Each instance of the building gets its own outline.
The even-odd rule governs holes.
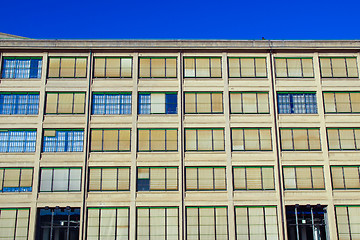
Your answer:
[[[1,78],[0,88],[0,239],[87,239],[91,240],[116,239],[172,239],[256,240],[295,239],[360,239],[360,117],[360,81],[359,77],[360,41],[300,41],[142,40],[38,40],[10,37],[0,39]]]

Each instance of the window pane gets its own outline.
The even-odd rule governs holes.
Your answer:
[[[198,150],[211,150],[213,149],[212,144],[213,144],[212,131],[210,130],[198,130],[198,139],[197,137],[198,143]]]
[[[169,151],[173,150],[176,151],[177,149],[177,143],[178,145],[177,138],[177,130],[166,130],[166,149]]]
[[[240,59],[241,63],[241,76],[244,77],[255,77],[255,63],[254,59],[250,58],[242,58]]]
[[[258,103],[257,102],[258,108],[258,113],[269,113],[269,98],[268,93],[257,93],[257,97]]]
[[[87,61],[87,59],[85,58],[77,58],[76,61],[76,68],[75,77],[82,77],[82,78],[86,77],[86,71],[87,65],[86,67]]]
[[[230,93],[230,103],[231,113],[242,113],[242,94],[240,93]]]
[[[340,149],[339,134],[337,129],[327,129],[328,142],[329,146],[329,150]]]
[[[213,176],[213,168],[200,168],[198,169],[198,173],[199,189],[202,190],[213,190],[214,188],[214,184],[213,186],[214,181]]]
[[[316,189],[323,189],[325,188],[324,181],[323,168],[321,167],[312,167],[312,172],[313,184],[313,188]]]
[[[347,69],[348,77],[358,77],[358,73],[357,66],[356,58],[346,58]]]
[[[305,129],[293,129],[294,148],[296,150],[307,150],[309,149],[308,140],[307,130]]]
[[[244,130],[242,129],[232,129],[232,150],[236,151],[237,150],[241,151],[244,150],[245,150],[244,140],[243,138]]]
[[[347,77],[346,69],[345,60],[344,58],[332,58],[331,61],[332,65],[333,77]]]
[[[67,191],[68,189],[69,173],[69,169],[54,169],[53,176],[53,191]]]
[[[228,65],[229,71],[229,77],[240,77],[240,63],[238,58],[228,58],[228,62],[229,66]]]
[[[177,68],[176,63],[177,62],[176,58],[170,58],[166,59],[166,77],[176,77]]]
[[[131,131],[129,130],[120,130],[119,137],[119,150],[122,151],[130,151],[130,145]]]
[[[59,95],[58,102],[59,100],[58,107],[58,113],[72,113],[73,111],[73,98],[74,94],[72,93],[60,93]]]
[[[154,151],[164,151],[165,149],[165,130],[151,130],[151,150]]]
[[[49,58],[49,63],[48,76],[49,78],[54,77],[59,77],[60,67],[60,58]]]
[[[345,182],[346,188],[351,189],[356,189],[360,188],[359,168],[360,167],[344,167]]]
[[[356,113],[360,112],[360,93],[350,93],[351,102],[351,106],[352,112]]]
[[[312,59],[302,59],[302,65],[303,73],[303,77],[314,77],[313,68],[313,63]]]
[[[196,113],[196,94],[194,93],[185,93],[185,113]]]
[[[211,94],[209,93],[203,93],[201,94],[197,94],[197,112],[200,113],[211,113]]]
[[[245,190],[247,189],[246,178],[246,174],[245,169],[244,167],[238,168],[240,167],[235,167],[233,168],[234,178],[234,189],[239,190]]]
[[[281,149],[284,150],[294,150],[292,138],[292,130],[290,129],[280,129],[281,141]]]
[[[283,169],[284,181],[284,185],[285,189],[297,189],[295,174],[295,168],[291,167],[284,167]]]
[[[186,129],[185,132],[186,148],[187,151],[196,150],[197,150],[197,131],[195,130]]]
[[[151,77],[165,77],[165,59],[158,59],[155,58],[151,59]]]
[[[139,60],[140,68],[139,77],[150,77],[150,58],[140,58]]]
[[[141,151],[149,151],[150,149],[150,144],[149,146],[150,141],[150,137],[149,132],[151,131],[147,130],[139,130],[138,133],[138,150]]]
[[[61,58],[61,62],[60,77],[74,77],[75,67],[75,58]]]
[[[275,58],[276,70],[276,77],[286,77],[288,76],[287,71],[286,59],[279,59]]]
[[[91,151],[101,151],[103,150],[102,145],[102,130],[91,130]]]
[[[94,61],[94,77],[105,77],[105,58],[95,58]]]
[[[246,113],[257,113],[257,102],[256,93],[243,93],[243,100],[242,98],[243,104],[243,112]]]
[[[47,93],[46,98],[46,113],[57,113],[58,94],[53,94]]]
[[[222,113],[223,111],[223,104],[222,99],[223,101],[222,94],[223,93],[212,93],[212,113]]]
[[[223,151],[224,149],[224,131],[219,129],[220,130],[215,129],[217,130],[213,130],[213,150],[215,151],[220,150],[218,151]]]
[[[321,72],[321,76],[325,78],[328,78],[332,77],[332,72],[330,58],[320,58],[320,64]]]
[[[102,171],[102,190],[105,191],[112,191],[117,190],[117,168],[103,168]]]
[[[101,182],[101,170],[103,169],[90,168],[89,181],[89,191],[97,191],[101,190],[100,184]]]
[[[317,129],[308,129],[309,144],[310,150],[321,150],[320,141],[320,137],[319,130]]]
[[[106,151],[117,151],[118,149],[118,135],[119,131],[117,130],[104,130],[103,145],[103,150]]]
[[[109,77],[120,77],[120,63],[121,59],[119,58],[107,58],[106,61],[106,76]]]
[[[196,59],[196,77],[210,77],[210,66],[209,59],[207,58],[202,59],[200,58],[201,59]]]
[[[337,112],[342,113],[340,112],[344,112],[346,113],[351,112],[350,103],[350,98],[349,93],[335,93],[335,97],[336,101]]]
[[[132,59],[130,58],[122,58],[121,61],[121,77],[131,77],[132,75]]]
[[[312,189],[312,184],[311,168],[307,167],[297,167],[296,169],[297,187],[299,189]]]
[[[340,135],[340,139],[341,149],[346,150],[351,150],[355,149],[354,133],[353,129],[340,129],[339,131]]]
[[[260,129],[260,136],[261,146],[261,150],[272,150],[271,132],[271,130],[269,129]]]
[[[255,58],[256,72],[256,77],[266,77],[267,75],[266,62],[266,58]]]
[[[158,114],[156,113],[163,114],[165,113],[165,94],[158,94],[152,93],[151,96],[151,113],[154,114]]]
[[[184,77],[195,77],[195,59],[193,58],[185,58],[184,61]]]
[[[257,167],[255,168],[246,168],[247,185],[247,189],[251,190],[255,189],[259,190],[262,189],[261,168]]]
[[[85,94],[83,93],[74,93],[74,105],[73,109],[74,107],[73,113],[76,113],[81,114],[85,113]]]
[[[301,59],[287,59],[288,72],[288,76],[291,77],[302,77]]]
[[[220,78],[221,76],[221,58],[211,58],[211,77],[216,77]]]
[[[336,112],[335,101],[334,93],[325,93],[323,94],[324,98],[325,112],[328,113],[334,113]]]

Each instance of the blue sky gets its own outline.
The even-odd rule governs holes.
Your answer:
[[[248,39],[252,40],[261,38],[277,40],[284,39],[323,39],[327,40],[336,39],[360,39],[360,0],[326,1],[322,0],[282,1],[245,1],[241,0],[235,1],[220,0],[216,1],[198,1],[194,0],[166,1],[150,0],[146,1],[100,0],[94,1],[60,0],[12,1],[2,0],[0,7],[1,11],[0,32],[8,33],[38,39]]]

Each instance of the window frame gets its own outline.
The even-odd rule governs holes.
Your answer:
[[[315,78],[314,69],[314,61],[313,57],[276,57],[274,58],[275,72],[275,77],[281,79],[291,78],[298,79],[313,79]],[[300,61],[301,66],[300,68],[302,77],[294,76],[289,76],[289,74],[288,59],[299,59]],[[286,61],[286,77],[278,76],[277,72],[276,59],[285,59]],[[310,77],[304,77],[303,59],[311,59],[312,61],[312,76]]]
[[[30,132],[35,132],[35,140],[31,140],[27,141],[27,137],[25,135],[24,140],[19,140],[14,142],[23,142],[24,146],[22,148],[24,149],[21,151],[10,151],[8,150],[12,148],[17,149],[15,148],[19,146],[10,146],[10,143],[14,141],[10,141],[10,133],[7,137],[7,140],[2,142],[6,143],[6,148],[7,150],[3,152],[1,150],[0,152],[1,154],[6,153],[17,153],[15,154],[24,153],[35,153],[36,151],[37,133],[37,129],[24,129],[12,128],[8,128],[6,129],[0,129],[0,132],[25,132],[23,133]],[[29,146],[31,147],[33,151],[24,151],[29,147],[28,144],[32,144]],[[1,146],[1,141],[0,144]],[[0,148],[1,149],[2,145]]]
[[[230,127],[231,146],[231,151],[234,152],[248,152],[246,151],[253,152],[269,152],[273,151],[272,129],[271,127],[258,127],[260,128],[252,127],[232,127],[231,129]],[[245,130],[258,130],[258,135],[259,149],[253,150],[246,149],[246,147]],[[234,150],[233,143],[233,130],[243,130],[243,134],[242,138],[244,143],[244,150]],[[266,149],[262,150],[262,145],[261,132],[260,130],[270,130],[270,143],[271,149]]]
[[[285,165],[287,166],[282,166],[283,175],[284,189],[286,191],[309,191],[309,190],[313,191],[322,190],[326,190],[325,176],[324,171],[324,166],[322,165],[310,165],[312,166],[306,165],[295,165],[297,166],[291,165]],[[300,168],[309,168],[310,170],[311,178],[310,180],[312,188],[299,188],[298,185],[297,169],[299,169]],[[284,169],[287,168],[293,168],[294,170],[294,178],[296,188],[286,188],[285,183],[285,178]],[[314,168],[321,168],[322,170],[322,178],[324,186],[323,188],[315,188],[314,185],[314,177],[312,169]]]
[[[276,91],[276,96],[278,113],[279,114],[318,114],[317,94],[316,92],[286,92],[278,91],[277,93]],[[286,113],[280,112],[280,105],[282,104],[284,105],[288,103],[281,103],[279,100],[279,95],[286,95],[288,94],[290,98],[289,106],[288,104],[290,111],[290,113]],[[293,99],[294,95],[303,95],[304,97],[305,102],[300,104],[294,102]],[[297,105],[305,108],[305,113],[299,113],[295,112],[296,107],[295,106]],[[308,95],[312,95],[312,96],[316,101],[314,106],[314,102],[306,102],[306,96],[310,96]],[[309,108],[311,111],[311,107],[312,105],[315,110],[315,112],[314,113],[310,112],[306,112]]]
[[[177,70],[178,62],[178,58],[175,56],[159,57],[161,56],[156,57],[150,56],[139,56],[138,63],[139,65],[138,69],[138,73],[139,79],[164,79],[162,78],[171,79],[176,79],[178,76]],[[152,74],[152,59],[164,59],[165,61],[164,68],[165,76],[161,77],[153,77]],[[141,74],[141,67],[140,60],[143,59],[149,59],[149,77],[142,77]],[[166,76],[167,74],[167,60],[169,59],[175,59],[175,76],[169,76],[171,77]]]
[[[360,205],[334,205],[334,211],[336,226],[337,231],[337,235],[338,239],[354,239],[351,237],[353,237],[352,229],[358,227],[358,229],[360,224],[358,222],[352,223],[354,222],[350,221],[351,219],[349,215],[349,208],[360,208]],[[348,235],[347,233],[348,238],[345,237],[341,238],[340,235],[339,223],[344,224],[344,222],[339,222],[340,217],[339,216],[337,208],[343,208],[341,207],[346,207],[346,213],[347,231]],[[346,218],[342,217],[342,221],[343,220]],[[356,238],[356,232],[354,235],[355,235]],[[351,226],[356,225],[353,227]]]
[[[138,94],[138,99],[137,108],[138,106],[137,114],[140,115],[177,115],[178,113],[178,92],[153,92],[139,91]],[[165,111],[163,112],[165,113],[158,113],[154,112],[154,114],[151,110],[151,104],[152,106],[151,95],[153,94],[164,94],[165,96],[165,102],[160,104],[164,104]],[[166,96],[168,95],[176,95],[176,113],[167,113],[167,109],[169,109],[172,104],[173,103],[166,103]],[[150,102],[148,103],[144,103],[140,101],[140,95],[150,95]],[[142,112],[146,105],[149,105],[150,113],[142,113]]]
[[[224,152],[225,150],[225,129],[220,127],[221,128],[216,127],[214,128],[184,128],[184,134],[185,144],[184,148],[185,152]],[[212,144],[212,149],[210,150],[199,150],[198,147],[199,143],[198,132],[200,130],[211,130],[211,136],[212,136],[211,140]],[[186,146],[187,146],[187,142],[186,131],[188,130],[196,130],[196,150],[188,150]],[[222,130],[223,134],[223,140],[222,138],[223,144],[223,149],[219,150],[214,150],[214,134],[213,130]]]
[[[132,113],[132,92],[92,92],[91,94],[92,98],[91,101],[91,115],[96,116],[115,115],[131,115]],[[108,95],[125,95],[130,96],[130,103],[119,103],[119,114],[115,113],[107,113],[107,107],[111,109],[111,106],[115,106],[114,104],[107,102],[108,98],[105,97]],[[97,103],[93,102],[95,101],[94,95],[100,95],[98,96],[104,95],[104,103]],[[97,108],[102,108],[104,109],[104,113],[102,114],[95,114],[94,112],[96,107],[95,106],[99,107]],[[122,106],[124,110],[122,111],[130,110],[130,112],[128,113],[121,113],[121,112]]]
[[[360,109],[359,111],[353,111],[353,104],[351,99],[351,95],[352,93],[356,93],[360,94],[360,91],[324,91],[322,92],[323,100],[324,114],[358,114],[360,113]],[[349,104],[351,110],[348,112],[340,112],[337,110],[338,106],[339,103],[337,103],[336,96],[337,93],[344,93],[348,94]],[[325,98],[325,94],[332,94],[334,99],[334,104],[335,112],[330,112],[326,111],[326,105]]]
[[[226,178],[227,180],[226,173],[226,166],[186,166],[185,169],[184,173],[185,179],[185,191],[193,192],[200,191],[206,191],[210,192],[214,191],[218,192],[219,191],[227,191],[227,183]],[[212,169],[212,181],[213,189],[204,189],[200,188],[200,184],[199,183],[200,179],[199,174],[199,169]],[[195,169],[197,170],[196,175],[196,181],[197,181],[196,185],[197,185],[196,189],[189,189],[187,185],[188,177],[187,169]],[[223,179],[217,179],[215,175],[215,169],[224,169],[224,174],[225,178]],[[219,180],[223,180],[225,188],[216,189],[216,181]]]
[[[303,152],[307,152],[305,151],[311,152],[322,151],[321,139],[320,128],[318,127],[308,127],[310,128],[298,127],[293,128],[285,127],[280,127],[279,131],[280,133],[280,138],[279,136],[280,141],[280,145],[282,153],[283,152],[298,152],[296,151]],[[293,130],[307,130],[307,139],[306,139],[308,147],[308,149],[295,149],[294,143],[294,139]],[[319,144],[320,148],[318,149],[311,149],[310,146],[309,136],[309,132],[308,130],[312,130],[314,129],[318,130],[319,138]],[[281,130],[291,130],[292,142],[292,149],[283,149],[282,139],[283,139],[281,132]]]
[[[343,56],[332,57],[324,56],[320,56],[319,58],[319,62],[320,78],[328,78],[332,79],[337,78],[345,78],[358,79],[359,77],[359,70],[357,65],[358,61],[358,60],[356,56],[347,56],[341,57]],[[334,78],[332,58],[333,59],[344,59],[345,61],[345,66],[346,76],[337,77],[335,76]],[[321,59],[329,59],[330,61],[330,65],[331,77],[323,77],[323,72],[321,64]],[[349,77],[349,75],[347,59],[355,59],[356,63],[356,67],[357,75],[356,77]]]
[[[4,211],[16,211],[15,213],[15,217],[14,219],[10,218],[13,220],[14,220],[14,225],[13,230],[14,228],[13,235],[13,239],[17,239],[18,237],[22,237],[24,236],[19,236],[17,235],[19,227],[17,226],[19,226],[18,222],[20,218],[18,213],[23,210],[26,211],[27,209],[27,214],[26,235],[24,239],[28,239],[29,235],[29,231],[30,215],[30,208],[23,207],[17,208],[11,208],[3,207],[5,208],[0,208],[0,220],[2,215],[1,212]],[[0,226],[0,230],[2,228],[1,224]],[[5,227],[3,228],[7,228],[9,227]]]
[[[178,152],[179,150],[178,143],[179,145],[179,132],[178,128],[137,128],[137,152]],[[165,130],[165,140],[164,142],[165,150],[151,150],[151,141],[152,143],[151,132],[153,130]],[[148,140],[149,150],[141,150],[139,149],[140,145],[139,140],[140,139],[139,135],[139,131],[141,131],[142,130],[148,130],[149,132],[149,138]],[[167,150],[168,141],[167,136],[167,131],[170,130],[176,130],[176,150]]]
[[[356,188],[347,187],[346,181],[348,178],[345,173],[344,170],[346,168],[357,168],[358,172],[358,179],[357,179],[360,183],[360,165],[332,165],[331,167],[330,165],[330,169],[332,188],[334,190],[356,190],[360,189],[360,186]],[[333,169],[335,168],[341,168],[342,176],[341,180],[340,178],[338,179],[342,181],[342,182],[344,186],[343,188],[337,187],[334,186],[334,176]]]
[[[263,91],[229,91],[229,104],[230,114],[244,114],[248,115],[261,114],[270,114],[270,105],[269,92]],[[256,94],[256,106],[257,112],[255,113],[244,112],[244,106],[243,95],[245,94]],[[243,112],[237,112],[232,110],[232,99],[231,95],[233,94],[241,94],[241,108]],[[260,112],[259,110],[259,106],[260,102],[259,101],[258,94],[267,94],[268,100],[268,104],[267,106],[268,112]]]
[[[183,59],[183,78],[198,78],[202,79],[207,78],[217,78],[221,79],[223,77],[222,70],[222,57],[220,56],[209,56],[211,57],[203,56],[184,56]],[[209,61],[209,76],[201,77],[203,76],[197,76],[197,72],[196,61],[198,59],[208,59]],[[211,73],[211,59],[220,59],[220,74],[219,78],[218,76],[213,77]],[[186,76],[185,59],[194,59],[194,76]]]
[[[83,79],[88,77],[88,56],[49,56],[48,59],[47,74],[47,78],[50,79],[70,79],[74,78],[78,79],[83,78]],[[74,59],[75,63],[74,62],[73,75],[74,76],[68,77],[61,76],[61,69],[62,69],[61,65],[62,59]],[[49,76],[50,70],[50,59],[60,59],[59,63],[58,76],[56,77],[51,77]],[[77,59],[86,59],[85,68],[85,76],[83,76],[77,77],[76,75],[77,65],[76,67]]]
[[[15,103],[13,102],[14,98],[12,96],[11,100],[13,100],[9,103],[0,102],[0,115],[9,115],[7,116],[16,115],[21,116],[25,115],[29,116],[38,115],[39,113],[40,93],[41,92],[21,92],[13,91],[9,92],[3,91],[5,92],[0,92],[0,97],[4,95],[9,95],[13,96],[22,95],[26,95],[27,97],[25,105],[24,103],[26,113],[22,114],[18,113],[20,106],[21,108],[21,104],[19,102],[15,101]],[[6,104],[10,104],[10,113],[2,113],[4,108],[5,107],[2,106]],[[37,95],[37,99],[33,99],[33,100],[37,100],[37,106],[36,103],[29,103],[29,97],[32,95]],[[31,113],[32,109],[31,110],[31,106],[35,106],[36,107],[32,110],[36,112],[37,113]],[[15,105],[15,108],[17,113],[11,113]]]
[[[86,111],[86,103],[87,101],[86,96],[86,92],[46,92],[45,97],[44,111],[44,115],[84,115]],[[59,107],[61,104],[59,102],[59,96],[62,94],[72,94],[72,112],[70,113],[59,113]],[[56,113],[49,113],[47,112],[48,102],[48,94],[57,94]],[[74,113],[75,105],[75,94],[82,94],[84,95],[83,112],[81,113]]]
[[[13,56],[15,57],[8,56],[4,56],[2,57],[1,70],[1,79],[41,79],[43,71],[43,59],[42,57],[30,56],[17,56],[19,57]],[[6,59],[13,60],[30,60],[29,77],[30,78],[18,78],[12,77],[6,78],[4,77],[6,69],[4,65]],[[31,77],[31,60],[41,60],[38,65],[37,72],[37,77]],[[16,71],[18,68],[19,70],[17,63],[16,65],[13,69],[13,71]],[[23,67],[22,69],[24,69]],[[40,74],[39,72],[40,70]]]
[[[90,153],[93,152],[131,152],[131,128],[91,128],[90,131]],[[117,130],[118,132],[117,144],[118,150],[104,150],[104,132],[108,130]],[[102,150],[93,150],[92,143],[93,138],[92,135],[92,131],[95,130],[102,130],[102,146]],[[120,150],[120,132],[123,130],[130,131],[129,136],[129,150]]]
[[[130,184],[131,174],[130,167],[118,167],[112,166],[110,167],[89,167],[88,174],[87,191],[90,192],[126,192],[130,191]],[[117,171],[117,178],[115,179],[116,183],[116,189],[114,190],[103,190],[103,169],[116,169]],[[90,188],[91,180],[90,178],[92,169],[100,169],[100,183],[99,181],[100,189],[98,190],[91,190]],[[119,169],[127,169],[128,171],[129,178],[128,181],[128,188],[126,189],[119,189],[119,177],[120,173]]]
[[[200,92],[188,91],[186,92],[184,92],[183,106],[184,110],[184,114],[188,115],[189,114],[201,115],[202,114],[224,114],[224,96],[223,92],[217,92],[219,91],[211,92],[207,92],[209,91],[204,92]],[[210,105],[211,111],[209,112],[199,112],[198,109],[198,94],[210,94]],[[195,112],[186,112],[186,95],[188,94],[195,94],[195,104],[194,102],[195,108]],[[222,111],[220,112],[214,112],[213,109],[213,94],[221,94],[221,98],[222,102],[221,101]]]
[[[360,130],[360,127],[353,127],[355,128],[349,127],[338,127],[340,128],[332,127],[326,127],[327,142],[328,146],[328,151],[360,151],[360,143],[358,147],[357,142],[355,131],[356,130]],[[352,130],[353,136],[354,138],[352,139],[354,144],[355,149],[342,149],[342,145],[341,141],[342,141],[340,134],[340,130]],[[330,148],[330,144],[328,130],[337,130],[339,149],[334,149]]]
[[[94,56],[93,59],[93,67],[92,72],[94,80],[95,79],[102,79],[100,78],[110,79],[114,78],[119,79],[129,79],[133,78],[133,57],[131,56],[106,56]],[[107,59],[118,59],[120,60],[119,77],[111,77],[106,76],[107,65]],[[95,71],[96,67],[95,60],[98,59],[104,59],[105,61],[104,74],[105,76],[103,76],[99,77],[95,75]],[[128,76],[123,77],[122,74],[122,70],[123,68],[121,59],[131,59],[130,73],[130,77]]]
[[[62,192],[60,193],[69,192],[80,193],[82,190],[82,185],[83,181],[82,176],[82,167],[41,167],[39,173],[39,177],[38,192],[41,193],[49,193]],[[55,191],[53,190],[54,186],[54,174],[55,170],[61,170],[59,169],[65,170],[63,169],[68,170],[68,179],[66,179],[67,185],[67,190],[57,190]],[[41,190],[41,181],[43,173],[43,172],[41,171],[45,169],[48,170],[52,170],[51,173],[50,191],[47,191]],[[79,185],[79,190],[70,190],[70,183],[71,177],[70,179],[71,171],[72,170],[79,170],[80,168],[80,174],[79,178],[80,182]]]
[[[136,191],[137,193],[152,192],[174,192],[179,191],[179,171],[178,167],[171,166],[161,167],[154,166],[148,167],[144,166],[140,166],[136,168]],[[163,179],[165,183],[165,185],[163,189],[151,189],[151,169],[164,169],[165,171],[165,178]],[[176,169],[177,174],[176,185],[176,189],[168,189],[168,185],[167,184],[169,180],[168,177],[168,169]],[[139,180],[141,180],[142,179],[148,179],[149,190],[139,190]],[[149,173],[149,178],[139,178],[139,169],[148,169]]]
[[[4,193],[6,192],[10,193],[21,192],[32,192],[33,183],[34,177],[34,171],[32,167],[1,167],[0,170],[0,184],[1,186],[0,193]],[[19,169],[19,175],[18,186],[16,187],[4,187],[6,182],[5,175],[6,170],[11,170],[13,169]],[[31,173],[30,186],[21,186],[21,183],[23,179],[22,176],[23,170],[31,170]],[[11,188],[14,190],[10,191],[4,191],[4,188]]]
[[[274,166],[234,166],[232,167],[232,171],[233,177],[232,175],[233,187],[233,191],[238,192],[243,191],[241,192],[248,191],[275,191],[276,186],[275,177]],[[248,169],[250,168],[254,169],[255,168],[260,169],[261,174],[260,177],[261,185],[261,189],[249,189],[248,186],[248,176],[247,169]],[[236,189],[235,178],[235,169],[245,169],[245,174],[244,178],[245,182],[245,189],[237,188]],[[269,189],[264,188],[264,182],[268,180],[266,179],[264,179],[263,173],[263,169],[265,168],[268,169],[272,169],[272,178],[273,176],[272,182],[273,188]]]
[[[85,138],[84,133],[84,129],[80,129],[74,128],[75,129],[51,128],[44,128],[43,131],[42,137],[42,141],[41,152],[44,153],[55,153],[55,152],[59,153],[76,152],[84,152],[84,142]],[[56,134],[58,131],[63,132],[82,132],[82,138],[83,138],[81,142],[81,151],[67,151],[66,144],[68,142],[76,142],[78,141],[80,144],[80,140],[73,139],[75,138],[73,135],[73,138],[69,140],[70,139],[65,138],[64,140],[58,139],[57,140]],[[55,131],[55,134],[54,139],[55,145],[53,146],[50,145],[49,148],[51,148],[55,147],[55,151],[45,151],[45,143],[46,145],[45,136],[46,138],[45,133],[47,131]],[[59,151],[58,148],[57,144],[60,140],[60,142],[64,141],[65,147],[64,145],[65,150],[63,151]],[[72,143],[72,148],[70,149],[74,149],[74,147]],[[51,140],[48,141],[51,142]]]
[[[267,57],[229,57],[231,56],[227,57],[228,71],[228,75],[230,79],[243,78],[248,78],[253,79],[260,78],[264,79],[268,78],[267,60]],[[241,59],[254,59],[254,77],[242,76],[242,72]],[[229,60],[232,59],[238,59],[239,61],[239,76],[241,77],[234,77],[230,76],[230,67]],[[265,61],[265,76],[257,76],[257,68],[256,59],[264,59]]]

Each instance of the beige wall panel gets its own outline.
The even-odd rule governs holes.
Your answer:
[[[25,204],[31,202],[33,198],[32,193],[12,193],[2,193],[0,196],[0,206],[2,206],[4,204],[12,203],[13,205],[13,207],[15,203],[17,207],[18,206],[21,204]]]
[[[130,78],[105,78],[107,79],[101,78],[94,78],[92,81],[92,91],[120,91],[131,92],[132,90],[132,81],[134,81]]]
[[[234,201],[257,201],[262,203],[258,205],[267,205],[264,203],[264,199],[267,203],[269,201],[274,202],[277,200],[278,196],[279,193],[277,191],[273,190],[262,191],[258,190],[260,191],[234,191]]]
[[[99,115],[92,115],[91,118],[91,128],[131,128],[132,126],[132,119],[131,115],[105,115],[107,116]],[[122,125],[119,127],[118,123]]]
[[[120,204],[126,203],[130,202],[131,198],[130,197],[130,191],[118,191],[116,192],[89,192],[88,195],[87,201],[87,205],[99,205],[103,206],[104,205],[111,206],[110,203],[117,203],[112,206],[117,206]]]
[[[315,160],[322,160],[323,158],[322,152],[320,151],[284,151],[282,152],[281,153],[281,160],[288,161],[300,161],[305,160],[305,159],[309,161]],[[324,147],[323,145],[322,147]]]
[[[209,151],[211,152],[189,152],[185,153],[185,161],[190,161],[188,162],[195,161],[201,162],[203,161],[207,161],[211,162],[213,161],[215,162],[224,161],[225,163],[226,159],[226,154],[223,152],[215,152]]]
[[[304,205],[308,204],[312,202],[318,202],[313,205],[319,204],[317,203],[323,204],[328,198],[326,192],[326,190],[308,190],[310,191],[302,190],[286,190],[284,193],[284,202],[285,200],[287,205],[289,204],[288,202],[294,201],[298,201],[297,203],[301,205],[306,202]]]
[[[137,192],[136,195],[136,199],[137,203],[141,204],[141,202],[147,202],[149,205],[149,201],[152,204],[156,202],[161,203],[159,202],[163,202],[162,204],[164,204],[164,202],[175,202],[181,201],[181,194],[179,191],[163,192],[159,192]]]
[[[91,154],[90,152],[89,162],[93,162],[91,166],[95,166],[102,163],[103,162],[109,165],[112,163],[116,164],[112,166],[116,166],[118,164],[123,164],[131,161],[131,153],[129,152],[92,152]]]
[[[191,201],[204,202],[220,202],[227,201],[228,199],[227,192],[225,191],[203,191],[199,192],[193,191],[195,192],[189,191],[188,190],[185,194],[185,200],[187,203]],[[206,194],[206,197],[203,196]]]

